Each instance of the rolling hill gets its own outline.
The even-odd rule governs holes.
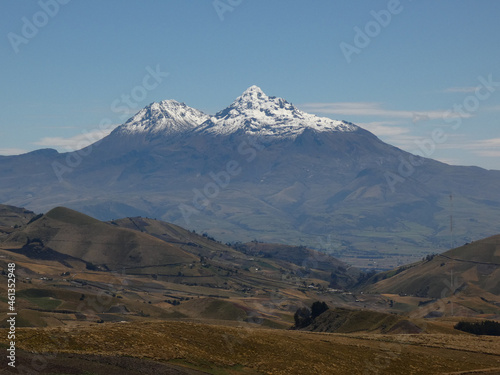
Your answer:
[[[300,247],[287,247],[288,256],[269,256],[260,251],[256,254],[242,250],[240,246],[254,245],[227,246],[206,235],[199,235],[172,224],[140,217],[121,219],[106,223],[65,207],[57,207],[46,214],[34,216],[29,222],[4,234],[0,241],[0,265],[5,271],[9,262],[16,262],[19,280],[18,305],[23,313],[22,325],[30,326],[70,324],[85,321],[109,321],[177,318],[252,321],[257,319],[267,326],[289,327],[295,308],[325,293],[333,281],[339,287],[347,287],[355,282],[359,271],[323,254],[320,263],[308,263],[316,252]],[[10,218],[13,212],[24,212],[16,208],[8,208],[3,214]],[[258,244],[265,249],[280,249],[280,245]],[[6,308],[6,300],[0,300],[0,307]],[[342,303],[348,303],[352,298],[341,299]],[[81,310],[88,300],[92,305]],[[102,299],[102,294],[106,303],[94,303]],[[332,295],[327,298],[338,298]]]
[[[420,314],[432,316],[451,315],[477,315],[498,314],[500,310],[500,234],[467,244],[440,254],[428,256],[424,260],[389,271],[380,273],[373,276],[363,285],[357,288],[366,292],[391,295],[395,299],[410,299],[416,297],[423,299],[418,302],[422,308]]]
[[[198,260],[195,256],[165,242],[140,232],[115,227],[70,209],[58,207],[7,237],[5,241],[8,245],[27,250],[30,244],[34,243],[44,249],[50,249],[54,251],[92,264],[108,270],[136,267],[146,267],[184,263],[190,263]]]
[[[207,234],[197,235],[192,232],[173,224],[151,219],[139,217],[121,219],[112,221],[111,224],[149,234],[169,243],[181,246],[184,250],[212,259],[216,256],[227,261],[234,259],[236,263],[244,261],[246,264],[250,258],[260,258],[289,270],[291,266],[303,276],[329,281],[334,287],[341,288],[349,287],[355,284],[360,274],[360,271],[329,255],[303,246],[294,246],[278,244],[262,243],[256,241],[243,244],[238,242],[224,245],[214,239]]]

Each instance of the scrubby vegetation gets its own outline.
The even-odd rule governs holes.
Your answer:
[[[76,374],[89,373],[114,375],[119,372],[104,371],[102,367],[92,367],[94,363],[100,364],[102,358],[122,366],[132,366],[127,361],[148,359],[139,366],[122,368],[121,374],[140,374],[188,373],[189,369],[168,372],[163,369],[147,372],[146,370],[159,364],[170,364],[193,368],[207,374],[272,374],[276,375],[361,374],[389,374],[394,375],[460,373],[485,373],[484,369],[497,369],[500,345],[497,341],[491,342],[475,336],[451,335],[374,335],[368,340],[366,334],[318,335],[307,332],[257,328],[249,326],[233,327],[218,325],[176,321],[166,322],[151,321],[119,324],[115,323],[105,323],[85,327],[80,326],[67,330],[56,327],[38,330],[36,335],[32,329],[18,329],[18,350],[24,353],[53,353],[49,362],[50,367],[68,354],[72,357],[64,361],[61,371],[39,372],[45,374]],[[28,367],[32,358],[20,357],[20,363]],[[76,360],[84,356],[85,362]],[[0,333],[6,338],[5,330]]]
[[[293,328],[297,329],[304,328],[308,326],[321,314],[329,309],[328,305],[324,302],[317,301],[312,304],[310,309],[306,307],[299,308],[294,315],[295,324]]]
[[[454,327],[455,329],[470,333],[477,335],[485,335],[500,336],[500,323],[495,321],[487,320],[479,322],[473,322],[461,321],[457,323]]]

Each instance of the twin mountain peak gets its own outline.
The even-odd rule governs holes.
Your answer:
[[[260,88],[254,85],[250,87],[228,107],[212,116],[174,100],[167,100],[152,103],[141,110],[124,124],[115,129],[114,133],[122,135],[145,134],[158,136],[165,135],[169,136],[192,132],[210,135],[226,135],[237,133],[274,138],[294,138],[308,128],[320,132],[330,131],[339,132],[352,132],[360,129],[356,125],[343,121],[338,121],[306,113],[300,110],[292,104],[281,98],[267,96]]]

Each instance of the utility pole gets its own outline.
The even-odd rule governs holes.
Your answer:
[[[451,297],[451,314],[453,317],[454,313],[453,301],[452,299],[454,295],[455,291],[453,276],[454,258],[453,250],[454,246],[453,227],[453,193],[450,193],[450,197],[449,195],[450,201],[450,236],[451,264],[450,275]]]

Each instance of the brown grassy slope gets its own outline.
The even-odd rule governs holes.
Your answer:
[[[238,265],[243,268],[252,266],[261,269],[284,269],[297,271],[302,276],[306,276],[313,279],[318,279],[331,282],[331,273],[335,274],[334,286],[341,288],[349,287],[355,283],[359,275],[359,271],[328,255],[302,246],[294,246],[251,242],[246,244],[238,244],[233,247],[224,245],[206,236],[199,235],[173,224],[147,218],[135,217],[116,220],[110,222],[114,225],[121,227],[135,230],[150,234],[167,242],[179,246],[183,249],[197,255],[201,255],[213,260],[216,255],[222,263]],[[252,258],[256,261],[248,261]]]
[[[332,281],[333,286],[339,288],[349,287],[355,284],[360,273],[358,269],[349,266],[345,263],[327,254],[301,246],[292,246],[288,245],[251,242],[237,246],[239,249],[249,255],[260,256],[276,260],[285,261],[299,266],[305,269],[311,269],[318,270],[314,272],[315,277],[321,278],[325,278],[323,274],[329,275],[333,273],[336,275]]]
[[[26,225],[35,215],[33,212],[25,209],[7,205],[0,204],[0,235],[3,233],[9,233],[12,231],[12,227]]]
[[[326,311],[320,315],[308,326],[302,329],[308,331],[319,332],[354,333],[352,332],[399,333],[419,333],[424,330],[403,317],[398,315],[366,310],[356,310],[340,308],[335,308]]]
[[[198,234],[185,229],[177,225],[149,218],[135,217],[131,218],[123,218],[109,222],[114,226],[133,230],[148,234],[171,244],[178,246],[184,250],[200,256],[209,257],[218,256],[222,254],[225,260],[229,260],[233,259],[239,261],[247,259],[242,253],[235,250],[231,247],[204,236]]]
[[[189,265],[174,266],[164,270],[174,275],[181,271],[183,276],[143,275],[131,274],[129,268],[123,272],[108,272],[87,270],[82,262],[69,261],[72,266],[62,264],[56,260],[46,260],[30,259],[23,255],[0,249],[0,270],[6,270],[8,262],[15,262],[18,280],[16,305],[24,321],[23,326],[37,326],[71,324],[78,316],[78,312],[85,312],[86,320],[95,321],[101,318],[105,321],[116,320],[116,316],[96,316],[117,305],[125,306],[131,314],[121,314],[119,320],[165,319],[183,317],[199,320],[209,319],[240,321],[257,317],[267,324],[287,328],[292,325],[294,311],[304,303],[310,304],[313,299],[317,298],[312,291],[300,292],[293,283],[285,280],[268,278],[264,275],[243,270],[230,276],[211,265],[203,266],[199,261],[192,270]],[[7,298],[1,297],[7,294],[7,282],[0,284],[0,312],[7,312]],[[200,277],[189,277],[187,273],[196,273],[198,269],[214,276]],[[73,311],[75,313],[61,315],[60,309]],[[26,312],[31,309],[42,309],[47,311],[34,311]],[[178,306],[171,305],[173,301],[180,302]],[[86,295],[84,300],[79,300],[82,294]],[[24,294],[30,288],[29,295]],[[59,306],[52,306],[57,302]]]
[[[141,359],[129,357],[115,356],[86,355],[59,353],[56,355],[45,355],[37,356],[37,354],[16,350],[16,361],[20,364],[18,368],[9,370],[0,371],[1,374],[16,374],[23,373],[37,375],[94,375],[98,374],[113,375],[156,375],[160,374],[165,375],[205,375],[207,373],[171,364],[157,362],[146,359]],[[29,364],[34,364],[30,369]],[[36,360],[42,361],[38,364]]]
[[[82,259],[88,262],[99,265],[106,265],[111,269],[126,267],[134,267],[181,263],[190,263],[198,259],[197,258],[175,246],[143,233],[126,229],[118,228],[67,208],[59,207],[50,211],[41,218],[28,225],[20,231],[13,233],[6,241],[13,246],[22,246],[29,240],[38,239],[42,241],[44,245],[58,252]]]
[[[452,271],[456,286],[452,289],[458,288],[461,293],[467,294],[468,289],[473,290],[476,295],[478,290],[496,295],[500,294],[500,234],[456,248],[436,256],[431,260],[417,263],[400,272],[394,270],[377,275],[370,281],[375,283],[363,289],[373,292],[415,295],[428,298],[441,298],[450,295],[450,280]]]
[[[129,356],[139,358],[148,358],[158,361],[169,361],[195,367],[213,374],[298,374],[302,375],[315,374],[441,374],[491,368],[500,369],[500,337],[485,338],[468,335],[362,335],[318,334],[301,332],[229,327],[179,322],[148,322],[131,324],[106,324],[69,330],[61,329],[18,329],[18,346],[24,350],[42,352],[74,352],[78,353]]]

